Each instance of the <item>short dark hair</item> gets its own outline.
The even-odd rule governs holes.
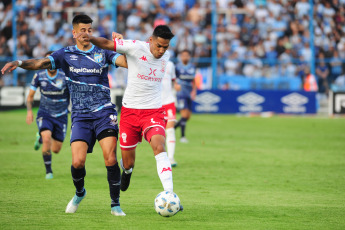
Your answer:
[[[171,40],[174,36],[174,35],[171,31],[169,27],[165,25],[158,25],[154,30],[152,35],[156,37],[162,37],[160,38]]]
[[[44,56],[50,55],[55,51],[49,51],[47,52],[46,52]]]
[[[187,49],[185,49],[181,51],[178,53],[182,53],[186,52],[190,55],[193,53],[189,50]]]
[[[87,15],[77,15],[73,18],[72,25],[74,26],[81,23],[86,24],[90,24],[94,21]]]

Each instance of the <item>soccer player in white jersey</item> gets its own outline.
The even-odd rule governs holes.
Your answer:
[[[174,62],[168,61],[166,68],[165,74],[162,80],[162,100],[163,108],[165,109],[166,115],[165,119],[167,120],[166,129],[166,139],[167,151],[169,159],[171,163],[172,167],[176,167],[177,163],[174,158],[176,137],[175,136],[175,127],[174,129],[176,119],[176,115],[175,98],[173,90],[173,84],[175,83],[176,77],[175,71],[175,67]]]
[[[148,42],[133,40],[114,39],[113,41],[100,37],[94,37],[89,34],[81,33],[78,35],[78,39],[85,40],[89,40],[95,45],[103,49],[113,50],[119,53],[126,54],[128,66],[128,83],[123,97],[120,124],[120,144],[122,155],[121,165],[123,170],[120,187],[122,191],[126,191],[129,185],[131,176],[135,161],[135,150],[137,145],[142,141],[142,137],[149,142],[151,146],[156,159],[158,175],[165,191],[169,191],[173,192],[173,184],[171,164],[165,149],[165,121],[164,117],[165,111],[162,107],[162,98],[161,94],[162,86],[161,82],[166,70],[166,66],[169,60],[170,55],[167,51],[170,41],[174,36],[169,27],[165,25],[159,25],[154,29],[153,33]]]

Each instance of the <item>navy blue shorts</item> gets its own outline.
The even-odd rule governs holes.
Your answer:
[[[65,138],[67,129],[68,118],[67,114],[56,118],[49,115],[50,114],[43,113],[39,111],[37,115],[36,122],[38,127],[39,133],[40,133],[45,130],[50,130],[52,133],[52,138],[58,141],[63,142]]]
[[[177,96],[177,101],[178,109],[180,110],[184,109],[188,109],[188,110],[192,111],[192,99],[189,97],[185,97]]]
[[[88,153],[92,153],[93,148],[95,144],[97,137],[101,132],[105,130],[114,131],[115,135],[110,135],[117,137],[119,128],[118,130],[117,111],[113,108],[104,108],[101,110],[96,112],[84,113],[72,113],[71,120],[72,118],[71,136],[70,143],[77,141],[85,141],[88,145]]]

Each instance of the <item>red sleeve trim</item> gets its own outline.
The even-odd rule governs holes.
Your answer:
[[[114,39],[114,51],[116,51],[116,39]]]

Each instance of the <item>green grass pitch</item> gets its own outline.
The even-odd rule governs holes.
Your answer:
[[[268,118],[221,115],[194,115],[186,128],[190,144],[176,144],[176,158],[179,167],[173,169],[174,190],[179,196],[186,210],[170,218],[164,218],[155,213],[153,205],[155,196],[163,190],[156,171],[155,159],[148,143],[144,142],[137,148],[136,166],[129,189],[121,194],[121,206],[127,217],[115,217],[110,214],[110,201],[105,167],[98,142],[93,153],[88,155],[86,166],[87,173],[85,181],[88,194],[75,214],[64,214],[65,207],[74,194],[74,187],[70,176],[71,154],[69,143],[69,130],[62,151],[57,155],[53,155],[54,180],[45,181],[43,160],[40,151],[33,151],[33,144],[37,127],[33,124],[29,126],[25,123],[26,112],[22,110],[11,112],[0,112],[0,229],[345,229],[345,120],[310,117],[276,117]],[[177,140],[181,131],[177,130]],[[118,147],[118,159],[121,154]]]

